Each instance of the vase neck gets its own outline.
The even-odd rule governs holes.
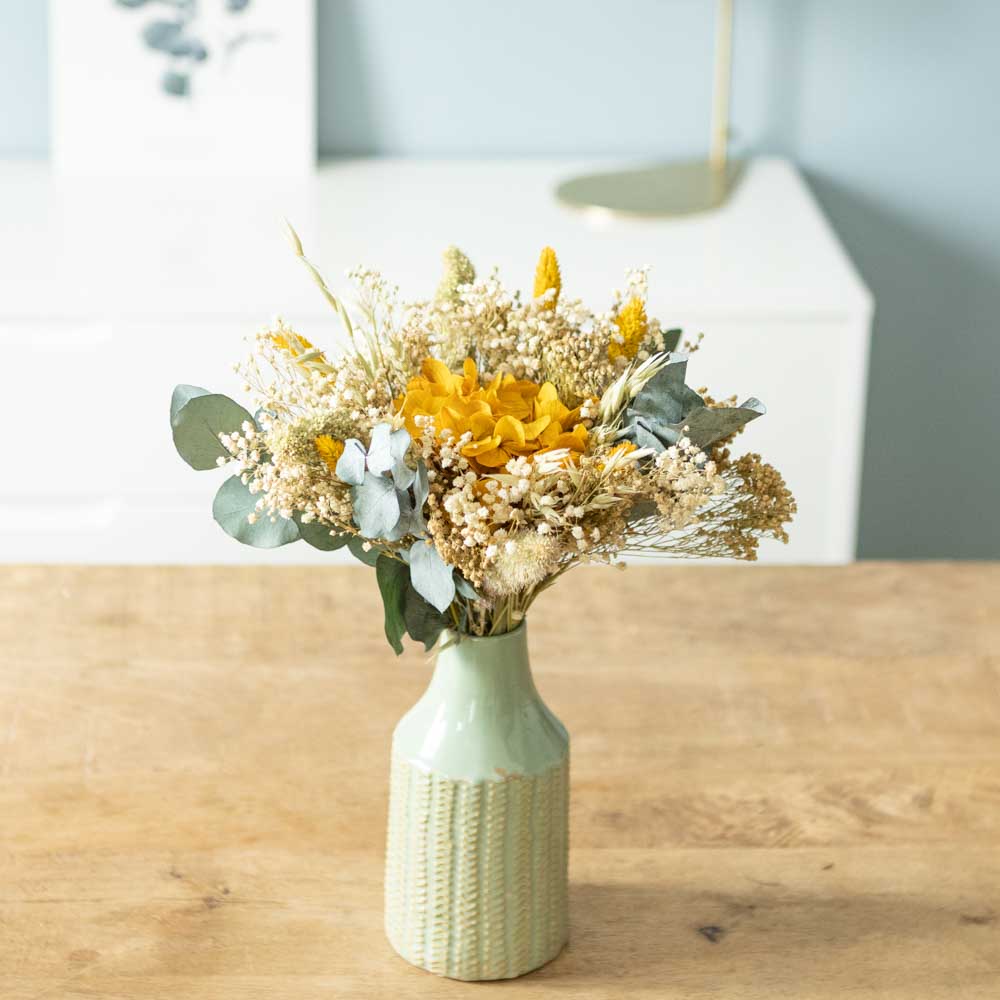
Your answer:
[[[498,708],[505,703],[512,705],[538,697],[532,677],[528,652],[526,624],[521,624],[516,630],[498,636],[482,637],[460,636],[448,631],[438,654],[434,673],[428,693],[446,697],[450,700],[480,700],[486,697]]]

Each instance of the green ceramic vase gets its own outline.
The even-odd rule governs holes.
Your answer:
[[[444,633],[431,683],[422,698],[402,719],[394,732],[385,891],[385,928],[392,946],[404,959],[431,972],[462,980],[490,980],[516,977],[541,966],[559,954],[567,939],[568,793],[569,740],[565,728],[542,701],[532,679],[525,624],[514,631],[497,637],[475,638]]]

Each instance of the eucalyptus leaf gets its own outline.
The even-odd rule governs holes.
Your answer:
[[[268,515],[262,513],[252,525],[248,519],[249,515],[256,512],[257,495],[251,494],[238,475],[227,479],[219,489],[213,503],[213,517],[226,533],[244,544],[259,548],[273,548],[296,541],[300,536],[299,527],[294,520],[277,517],[273,523]]]
[[[414,497],[414,504],[416,512],[421,512],[428,496],[429,492],[429,483],[427,467],[422,459],[418,461],[412,486]]]
[[[409,574],[406,566],[398,561],[383,555],[378,558],[375,568],[377,580],[384,607],[384,629],[387,640],[398,655],[403,652],[402,637],[406,630],[405,614],[406,594],[409,583]]]
[[[618,437],[630,440],[640,448],[650,448],[660,453],[686,435],[696,447],[703,449],[735,432],[765,412],[764,405],[752,397],[737,407],[708,407],[700,395],[685,384],[687,358],[683,355],[674,355],[674,359],[650,379],[626,409],[623,428]]]
[[[416,472],[408,466],[401,460],[396,460],[393,465],[391,471],[393,481],[397,490],[405,491],[411,487],[415,480]]]
[[[674,328],[663,332],[664,347],[664,351],[668,352],[676,352],[683,332],[681,328]]]
[[[364,540],[356,536],[351,536],[347,543],[347,547],[353,557],[368,566],[374,567],[382,553],[378,547],[372,546],[367,550],[364,549]]]
[[[445,563],[434,545],[423,540],[417,540],[411,547],[409,551],[410,574],[412,583],[417,592],[435,608],[440,612],[445,612],[455,598],[456,588],[452,568]]]
[[[232,458],[219,441],[219,433],[232,433],[239,430],[244,422],[253,422],[250,413],[236,402],[221,394],[207,393],[194,386],[178,386],[174,391],[171,403],[172,416],[171,421],[174,445],[181,456],[192,468],[203,471],[217,467],[217,458]]]
[[[458,594],[463,597],[470,600],[479,600],[480,596],[468,581],[455,569],[454,576],[455,586]]]
[[[407,588],[404,609],[404,618],[407,632],[411,638],[424,644],[425,650],[430,650],[436,642],[442,630],[450,624],[448,617],[437,610],[424,600],[410,582]]]
[[[396,489],[396,497],[399,508],[399,516],[395,525],[384,537],[390,541],[397,541],[402,538],[408,533],[412,523],[413,503],[408,491]]]
[[[389,473],[394,463],[390,448],[390,436],[391,428],[389,424],[381,423],[373,428],[367,453],[367,467],[370,472],[377,474]]]
[[[361,442],[356,439],[351,438],[344,441],[344,450],[336,465],[336,475],[342,481],[353,486],[359,486],[363,483],[365,475],[365,452]]]
[[[182,407],[193,398],[200,396],[210,395],[211,391],[201,387],[185,384],[178,384],[174,389],[171,397],[170,410],[170,418],[172,423]]]
[[[331,533],[331,529],[326,525],[315,521],[304,523],[300,519],[298,523],[301,538],[310,545],[320,550],[327,551],[334,551],[346,545],[353,536],[345,533]]]
[[[402,462],[409,448],[411,441],[408,431],[404,428],[400,428],[391,432],[389,443],[390,454],[394,464]]]
[[[371,539],[388,537],[399,520],[401,511],[398,497],[392,479],[366,471],[363,483],[351,489],[354,511],[354,517],[362,535]]]

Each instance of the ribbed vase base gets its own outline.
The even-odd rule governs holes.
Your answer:
[[[567,857],[568,752],[560,764],[536,775],[510,775],[502,779],[476,782],[454,780],[429,772],[393,755],[386,878],[386,933],[394,949],[411,964],[442,976],[465,981],[510,980],[540,967],[557,956],[568,940]]]
[[[563,940],[551,954],[536,961],[526,963],[524,967],[514,968],[507,972],[494,975],[475,974],[455,968],[450,968],[424,963],[422,956],[408,954],[387,930],[387,936],[390,944],[396,953],[407,962],[426,971],[446,978],[469,982],[478,981],[483,982],[517,978],[541,968],[558,957],[568,942]]]

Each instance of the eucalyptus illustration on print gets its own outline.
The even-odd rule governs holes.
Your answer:
[[[217,0],[225,13],[233,18],[233,30],[214,42],[210,42],[204,28],[204,18],[199,19],[201,5],[198,0],[111,0],[117,6],[130,9],[148,8],[155,9],[155,16],[144,23],[139,36],[143,44],[166,60],[166,66],[160,77],[160,87],[163,93],[172,97],[190,98],[193,94],[192,83],[199,68],[210,59],[228,59],[249,42],[270,40],[273,36],[268,33],[251,31],[246,28],[243,16],[251,6],[251,0]]]

